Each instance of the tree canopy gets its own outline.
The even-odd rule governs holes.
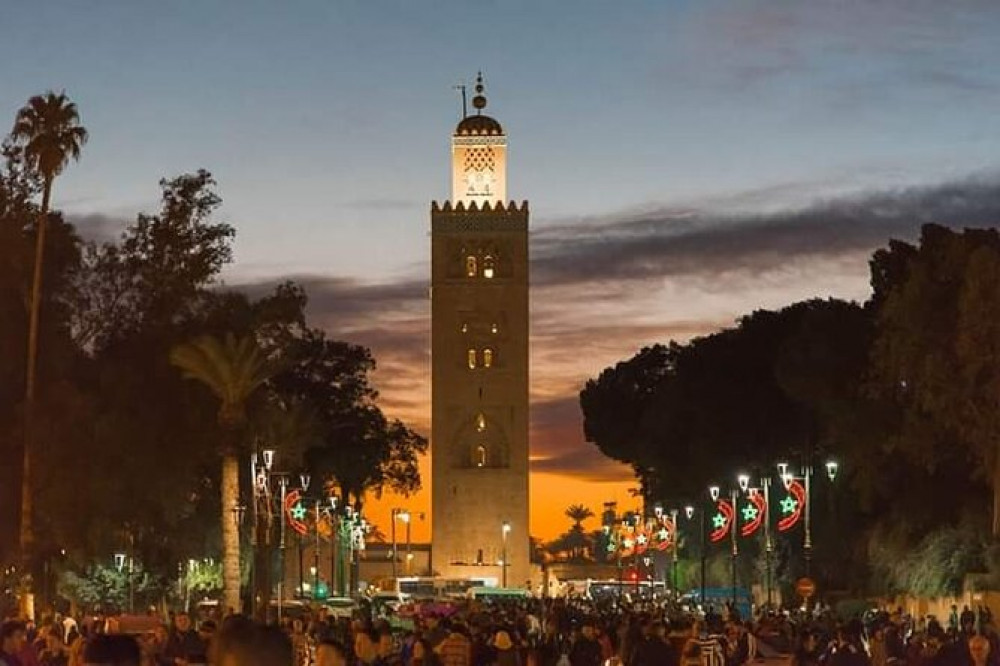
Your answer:
[[[678,505],[703,502],[708,484],[734,485],[736,471],[772,475],[776,461],[820,466],[826,457],[836,458],[843,473],[833,488],[818,474],[814,489],[814,541],[820,570],[840,585],[860,589],[929,591],[956,590],[956,573],[965,565],[987,567],[987,543],[967,535],[987,527],[982,519],[956,529],[953,516],[982,516],[988,485],[996,491],[994,516],[1000,515],[1000,457],[996,453],[1000,422],[1000,237],[994,229],[957,231],[927,224],[916,245],[893,240],[871,259],[872,297],[864,304],[814,299],[740,317],[735,326],[690,341],[649,347],[588,380],[580,395],[586,438],[606,454],[633,467],[647,501]],[[780,566],[786,578],[801,573],[793,564],[800,559],[801,536],[779,541]],[[925,486],[935,492],[912,492]]]
[[[165,590],[176,577],[178,563],[219,554],[219,402],[202,384],[186,381],[170,360],[171,350],[205,337],[252,341],[265,359],[287,359],[250,398],[247,425],[240,436],[278,448],[288,472],[309,471],[316,479],[342,488],[358,500],[385,487],[408,493],[420,487],[417,459],[426,449],[426,440],[402,423],[383,414],[370,378],[376,361],[365,347],[333,339],[307,323],[307,295],[299,285],[285,282],[258,299],[219,284],[219,272],[231,261],[235,227],[218,217],[222,201],[211,173],[200,170],[160,181],[161,205],[155,214],[138,214],[116,240],[84,242],[57,211],[50,213],[39,365],[39,431],[35,487],[38,558],[65,550],[82,577],[87,563],[103,561],[129,538],[146,574]],[[33,261],[33,229],[42,179],[20,146],[7,142],[0,162],[0,313],[5,323],[0,332],[0,560],[9,562],[14,553],[19,460],[27,319]],[[245,464],[249,446],[240,450]]]

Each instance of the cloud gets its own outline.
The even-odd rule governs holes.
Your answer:
[[[776,307],[810,296],[864,297],[867,257],[891,237],[913,239],[924,222],[937,222],[960,226],[986,226],[1000,222],[1000,178],[984,177],[950,184],[841,197],[793,210],[741,214],[693,208],[664,208],[545,226],[542,221],[532,238],[531,447],[533,471],[600,481],[627,480],[629,469],[604,457],[593,445],[584,442],[577,395],[584,381],[605,367],[636,352],[643,345],[675,339],[681,341],[730,325],[738,315],[758,307]],[[286,278],[303,284],[309,296],[309,320],[334,336],[371,347],[379,366],[374,378],[386,412],[429,434],[430,308],[427,277],[371,285],[351,278],[314,275],[292,275],[240,286],[258,297]],[[734,202],[726,200],[721,208],[732,212]]]
[[[922,224],[933,222],[959,226],[988,226],[1000,223],[1000,180],[993,178],[835,199],[797,211],[741,216],[667,210],[609,220],[596,224],[569,224],[538,231],[533,239],[533,277],[540,285],[550,285],[653,280],[675,277],[714,279],[729,274],[757,276],[790,264],[870,252],[892,238],[913,239]]]
[[[992,0],[970,0],[960,3],[942,3],[937,0],[842,0],[835,2],[776,2],[757,0],[735,3],[720,0],[706,0],[680,16],[676,39],[664,44],[666,65],[658,66],[658,78],[671,78],[677,71],[690,86],[722,88],[730,93],[765,86],[786,76],[808,76],[814,85],[818,76],[823,79],[822,90],[836,96],[846,93],[853,98],[860,89],[872,93],[885,93],[887,88],[902,90],[916,83],[924,88],[946,92],[997,91],[1000,83],[984,64],[983,51],[995,52],[995,34],[1000,22],[1000,7]]]
[[[580,410],[576,394],[558,399],[532,402],[530,418],[531,471],[569,475],[595,482],[630,480],[631,476],[628,469],[604,456],[595,446],[584,441],[580,417]]]
[[[65,213],[65,219],[76,228],[77,233],[86,241],[101,243],[116,240],[125,229],[131,220],[123,216],[118,216],[101,213],[93,213],[83,214]]]

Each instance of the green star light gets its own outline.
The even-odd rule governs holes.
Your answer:
[[[755,520],[758,514],[758,509],[753,505],[749,505],[744,507],[742,511],[744,520],[749,522]]]
[[[792,496],[787,496],[780,502],[781,506],[782,512],[786,514],[790,514],[794,513],[797,507],[797,502]]]
[[[716,529],[720,529],[726,526],[727,521],[724,515],[720,513],[716,513],[713,519],[713,527]]]
[[[292,518],[297,521],[304,521],[307,514],[307,510],[301,503],[297,503],[292,507],[291,512]]]

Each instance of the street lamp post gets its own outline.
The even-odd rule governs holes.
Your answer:
[[[409,573],[409,562],[412,558],[411,548],[410,533],[411,514],[407,509],[401,508],[391,508],[392,568],[392,576],[394,580],[398,577],[397,568],[398,556],[398,552],[396,532],[396,519],[400,520],[405,524],[406,534],[406,541],[407,573]]]
[[[504,521],[501,528],[502,538],[502,553],[501,557],[502,577],[501,575],[503,589],[507,587],[507,575],[508,561],[507,548],[508,536],[511,530],[511,526],[508,521]]]
[[[700,530],[700,603],[704,607],[706,592],[706,578],[707,552],[705,524],[705,512],[703,507],[697,508],[691,505],[685,507],[685,516],[690,522],[696,514],[699,516]]]
[[[730,500],[733,513],[729,529],[731,541],[731,580],[732,602],[734,611],[737,605],[737,564],[739,551],[737,530],[738,528],[738,520],[736,512],[738,497],[738,489],[732,488],[730,492]],[[713,502],[718,502],[721,491],[719,487],[712,485],[709,490]],[[739,480],[740,484],[743,485],[744,481],[742,475]],[[748,477],[745,482],[747,485],[749,481]]]
[[[398,577],[397,568],[397,549],[396,526],[396,520],[398,513],[400,510],[396,508],[391,508],[391,526],[390,530],[391,534],[391,573],[394,582]]]
[[[272,590],[271,580],[273,571],[273,563],[270,556],[272,541],[272,528],[275,514],[273,482],[278,480],[280,504],[277,508],[279,522],[279,546],[280,578],[278,584],[278,622],[282,620],[282,607],[284,592],[284,553],[285,543],[284,502],[287,491],[287,473],[273,471],[275,449],[267,448],[253,453],[251,458],[252,500],[252,518],[251,541],[253,552],[253,565],[251,569],[251,607],[256,615],[265,621],[268,617]],[[239,517],[242,522],[242,512]]]
[[[811,504],[812,494],[811,479],[814,470],[810,460],[801,470],[805,489],[804,524],[804,532],[803,551],[806,577],[811,575],[812,544],[811,523]],[[790,486],[796,477],[788,471],[788,463],[778,463],[779,473],[786,488]],[[825,463],[825,467],[828,479],[831,483],[835,481],[839,470],[839,464],[832,460]]]
[[[764,496],[765,515],[764,522],[765,554],[766,586],[766,594],[768,610],[772,607],[772,560],[773,546],[770,529],[771,516],[770,493],[770,486],[771,480],[769,476],[764,476],[761,480]]]
[[[678,562],[679,535],[677,527],[677,523],[678,509],[671,509],[671,513],[672,547],[672,587],[674,592],[675,598],[679,599]]]
[[[406,533],[406,558],[407,562],[406,567],[406,573],[409,574],[412,559],[411,542],[411,515],[409,511],[405,510],[400,515],[400,519],[404,522]]]

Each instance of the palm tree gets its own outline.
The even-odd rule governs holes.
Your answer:
[[[592,510],[580,504],[576,504],[566,508],[565,515],[571,519],[574,523],[570,530],[566,535],[571,543],[571,556],[575,559],[581,558],[586,547],[586,538],[582,526],[582,522],[594,516]]]
[[[592,510],[580,504],[575,504],[567,508],[564,514],[574,522],[573,530],[578,531],[582,531],[582,523],[595,515]]]
[[[171,363],[179,368],[185,377],[199,381],[208,387],[220,400],[218,419],[224,438],[219,449],[222,457],[221,516],[223,551],[223,598],[227,609],[240,610],[240,546],[238,526],[233,512],[239,503],[239,460],[241,432],[246,423],[246,404],[253,393],[277,371],[277,364],[268,358],[252,337],[237,338],[229,333],[224,339],[206,336],[176,347],[170,353]]]
[[[33,96],[17,114],[11,136],[17,144],[22,145],[27,163],[42,180],[42,203],[36,221],[36,244],[30,301],[25,394],[25,416],[20,537],[21,558],[26,570],[30,572],[31,551],[34,540],[32,513],[32,463],[39,319],[42,289],[43,263],[47,222],[54,179],[64,170],[71,158],[77,160],[88,137],[87,130],[80,125],[76,105],[69,100],[64,93],[56,94],[50,91],[44,95]]]

